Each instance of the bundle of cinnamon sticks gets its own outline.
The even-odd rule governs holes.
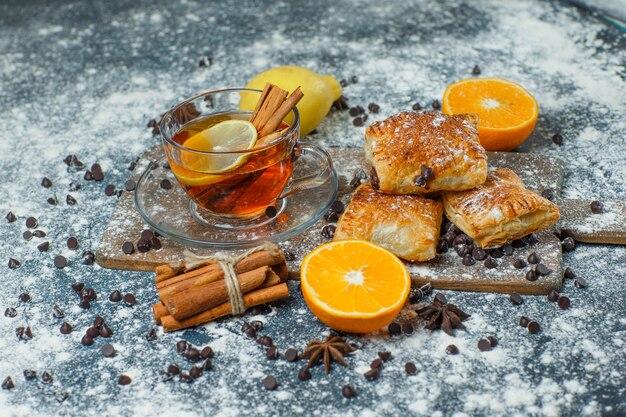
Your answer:
[[[163,265],[156,268],[156,286],[160,301],[152,306],[156,324],[161,324],[166,332],[182,329],[206,323],[233,313],[222,267],[217,261],[209,260],[204,264],[187,271],[185,266],[175,267]],[[283,252],[275,245],[250,254],[233,265],[246,308],[275,301],[289,295],[287,284],[288,270]]]
[[[277,130],[280,126],[284,119],[302,98],[303,94],[299,86],[288,97],[288,92],[273,84],[267,83],[264,88],[249,119],[256,129],[258,133],[258,139],[255,146],[258,147],[266,145],[284,134],[283,130]]]

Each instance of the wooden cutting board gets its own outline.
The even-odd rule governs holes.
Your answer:
[[[465,267],[454,251],[438,256],[435,260],[417,264],[407,264],[415,284],[431,282],[434,288],[508,293],[517,292],[524,294],[547,294],[551,289],[559,290],[562,284],[563,268],[560,241],[553,234],[561,227],[571,236],[581,241],[599,243],[626,243],[626,204],[622,202],[605,202],[607,213],[592,216],[589,207],[590,201],[560,199],[563,180],[563,167],[560,159],[534,154],[488,152],[490,166],[511,168],[523,179],[527,187],[538,192],[548,189],[552,190],[561,209],[562,221],[554,227],[537,235],[539,242],[534,245],[515,250],[515,254],[497,259],[499,266],[494,269],[486,269],[481,261],[470,267]],[[121,247],[126,240],[136,241],[147,226],[134,208],[133,193],[125,192],[121,196],[101,241],[97,255],[97,262],[105,268],[151,271],[157,266],[164,263],[180,263],[185,246],[167,237],[162,237],[163,248],[144,253],[136,252],[128,256],[122,252]],[[363,166],[364,156],[361,149],[348,149],[330,148],[329,152],[333,159],[339,178],[339,199],[347,205],[354,190],[348,185],[355,173]],[[289,241],[280,243],[282,247],[295,255],[295,259],[288,264],[294,278],[298,278],[299,263],[303,256],[318,245],[327,241],[319,232],[327,222],[321,218],[314,226]],[[517,258],[525,259],[533,251],[538,252],[552,273],[533,282],[524,279],[527,269],[517,270],[512,265]],[[143,154],[133,174],[135,182],[149,164],[162,156],[162,149],[158,146]],[[204,253],[210,253],[205,250],[195,250]]]

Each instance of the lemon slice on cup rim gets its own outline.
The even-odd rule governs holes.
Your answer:
[[[223,121],[192,136],[183,143],[184,147],[190,149],[181,153],[182,170],[174,164],[172,169],[180,181],[188,185],[206,185],[218,182],[223,179],[225,174],[238,168],[244,164],[249,157],[249,153],[243,152],[254,148],[258,139],[257,130],[251,122],[244,120],[233,119]]]

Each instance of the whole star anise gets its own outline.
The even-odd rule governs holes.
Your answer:
[[[300,356],[301,359],[309,359],[308,363],[306,367],[310,368],[318,364],[323,360],[326,373],[330,373],[331,363],[334,361],[344,366],[348,366],[344,358],[344,355],[354,352],[355,348],[346,342],[345,339],[339,336],[328,336],[324,342],[316,339],[309,342],[306,349]]]
[[[432,330],[441,329],[449,335],[454,336],[453,329],[455,328],[464,330],[465,326],[461,322],[471,316],[459,309],[456,305],[444,302],[439,299],[435,299],[431,304],[417,310],[416,311],[419,316],[428,320],[425,328]]]

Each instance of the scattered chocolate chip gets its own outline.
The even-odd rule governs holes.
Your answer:
[[[189,372],[190,377],[191,377],[194,379],[196,379],[202,376],[203,372],[202,368],[198,366],[192,366]]]
[[[568,279],[572,279],[576,277],[576,275],[573,270],[569,267],[566,267],[564,273],[564,277]]]
[[[7,317],[12,318],[16,317],[18,313],[16,309],[12,307],[10,307],[6,309],[4,315]]]
[[[553,135],[552,138],[553,143],[560,146],[561,145],[563,141],[563,137],[561,134],[557,133]]]
[[[31,232],[28,230],[23,232],[23,236],[22,234],[24,240],[29,241],[31,240],[33,236]]]
[[[136,182],[130,179],[125,182],[125,187],[126,191],[134,191],[136,187]]]
[[[469,254],[471,250],[470,246],[463,244],[459,244],[461,245],[454,245],[454,249],[458,256],[463,257]]]
[[[380,372],[379,369],[375,368],[373,368],[364,373],[364,377],[368,380],[370,381],[374,380],[378,378]]]
[[[523,259],[519,258],[514,261],[513,266],[517,269],[522,269],[526,267],[527,265],[527,264]]]
[[[402,332],[400,324],[396,323],[397,322],[393,322],[388,325],[388,331],[390,335],[398,335]]]
[[[17,218],[10,210],[5,217],[8,223],[16,222]]]
[[[488,336],[487,339],[490,343],[492,348],[496,347],[498,344],[498,340],[493,336]]]
[[[475,65],[472,70],[472,74],[475,75],[480,75],[481,73],[481,68],[477,65]]]
[[[590,207],[591,211],[595,214],[599,214],[603,213],[604,209],[604,206],[602,202],[595,200],[591,202]]]
[[[118,302],[122,300],[122,295],[120,291],[118,290],[114,290],[109,296],[109,301],[114,302]]]
[[[483,352],[491,350],[492,347],[490,342],[486,339],[480,339],[478,342],[478,349]]]
[[[189,383],[193,382],[193,378],[187,373],[185,372],[181,372],[179,375],[179,381],[182,382]]]
[[[541,328],[538,322],[534,321],[530,321],[527,325],[528,331],[532,334],[536,334],[540,332]]]
[[[294,362],[298,360],[298,353],[296,349],[292,348],[288,348],[285,352],[284,354],[285,358],[288,362]]]
[[[84,180],[89,181],[93,180],[93,176],[91,172],[92,171],[87,170],[84,175]]]
[[[100,327],[99,332],[100,336],[104,338],[109,338],[113,335],[113,331],[105,324],[104,324]]]
[[[522,327],[527,327],[530,321],[530,319],[529,318],[525,316],[521,316],[519,321],[519,325]]]
[[[556,302],[557,301],[559,297],[559,293],[557,291],[553,290],[551,290],[548,295],[547,297],[548,301],[552,302]]]
[[[83,292],[83,296],[88,298],[91,301],[97,299],[97,294],[93,288],[85,288]]]
[[[19,260],[13,258],[9,258],[9,260],[8,265],[9,269],[15,269],[19,268],[21,264]]]
[[[214,353],[211,347],[209,346],[205,346],[200,352],[200,356],[205,359],[213,358],[214,354]]]
[[[402,323],[402,333],[409,335],[413,334],[414,330],[414,328],[412,324],[408,323],[404,323],[403,325]]]
[[[539,242],[539,241],[532,233],[520,239],[527,245],[533,245]]]
[[[571,303],[569,298],[565,296],[560,296],[557,301],[558,306],[562,309],[564,310],[569,308]]]
[[[31,229],[36,227],[38,223],[36,218],[34,217],[28,217],[25,223],[26,227],[31,228]]]
[[[382,360],[379,358],[377,358],[372,361],[370,365],[370,368],[375,369],[382,369],[384,365]]]
[[[276,216],[278,212],[277,208],[274,206],[268,206],[265,210],[265,215],[270,218],[272,218]]]
[[[54,263],[55,267],[59,269],[63,269],[67,264],[67,261],[65,257],[61,255],[57,255],[54,259]]]
[[[151,245],[153,249],[158,250],[162,248],[162,244],[161,240],[157,237],[155,235],[150,241],[150,245]]]
[[[41,378],[43,383],[46,384],[53,382],[53,378],[51,374],[46,371],[44,371]]]
[[[172,188],[172,184],[168,179],[164,179],[160,181],[160,187],[165,190],[169,190]]]
[[[346,398],[352,398],[356,396],[356,391],[351,385],[347,384],[342,387],[342,396]]]
[[[441,302],[439,303],[445,304],[447,303],[447,299],[444,294],[440,293],[436,293],[434,297],[436,301]]]
[[[31,301],[31,296],[27,293],[25,292],[21,294],[20,293],[19,300],[22,302],[27,302]]]
[[[91,307],[89,298],[87,297],[83,297],[79,303],[79,307],[80,307],[84,309],[88,309]]]
[[[118,379],[119,386],[120,385],[126,385],[130,384],[132,380],[131,379],[129,376],[125,375],[121,375]]]
[[[510,301],[515,305],[520,305],[524,303],[524,301],[522,297],[519,293],[513,292],[510,296]]]
[[[555,196],[553,190],[549,189],[545,189],[541,192],[541,196],[551,201],[554,201]]]
[[[95,261],[95,255],[93,252],[89,251],[85,251],[82,256],[83,258],[83,264],[88,265],[93,265],[93,264]]]
[[[439,100],[434,100],[432,103],[432,108],[436,110],[442,109],[441,108],[441,102],[440,104]]]
[[[530,270],[526,273],[525,278],[529,281],[535,281],[539,278],[538,277],[535,271],[531,270]]]
[[[54,305],[53,308],[53,317],[59,319],[64,317],[64,313],[62,309],[56,305]]]
[[[72,250],[74,250],[78,248],[78,241],[76,237],[69,237],[67,241],[67,247]]]
[[[130,171],[134,171],[135,167],[136,168],[137,163],[136,161],[132,161],[128,164],[130,165],[126,168]],[[131,191],[130,189],[129,191]]]
[[[334,237],[335,229],[336,231],[336,226],[332,225],[325,225],[322,229],[321,233],[324,238],[331,239]]]
[[[24,378],[27,380],[32,380],[37,378],[37,374],[35,370],[31,370],[25,369],[23,372]]]
[[[273,360],[278,358],[279,356],[278,348],[274,345],[273,345],[269,347],[266,352],[266,358],[269,359]]]
[[[357,117],[353,119],[353,125],[359,127],[363,125],[364,123],[364,119],[363,121],[362,117]]]
[[[204,371],[208,371],[212,369],[213,369],[213,367],[211,359],[207,359],[203,362],[202,366],[202,370]]]
[[[93,345],[94,341],[93,338],[86,334],[82,337],[81,342],[81,344],[85,346],[89,346]]]
[[[124,242],[122,246],[122,250],[125,254],[129,255],[133,253],[134,251],[134,246],[132,242],[127,241],[125,242]]]
[[[422,108],[421,104],[418,102],[417,102],[412,105],[412,109],[415,111],[420,111]]]
[[[141,238],[136,243],[137,250],[142,253],[144,253],[148,252],[151,248],[151,242],[148,240]]]
[[[574,250],[576,245],[574,239],[570,237],[566,237],[562,242],[562,249],[564,252],[568,252]]]
[[[61,325],[60,329],[60,333],[63,334],[68,334],[72,332],[72,327],[69,323],[65,322]]]
[[[273,376],[266,376],[262,381],[264,387],[268,390],[274,390],[277,388],[278,384],[276,380]]]
[[[95,338],[100,336],[100,331],[98,327],[94,326],[90,327],[86,330],[85,335],[92,338]]]
[[[193,347],[189,347],[183,354],[182,356],[186,359],[192,361],[196,361],[200,358],[200,354],[199,350]]]
[[[115,185],[111,184],[109,184],[105,187],[104,192],[106,196],[111,196],[115,194]]]
[[[380,106],[377,104],[373,102],[368,104],[368,109],[371,113],[375,113],[375,114],[379,112],[380,110]]]
[[[42,230],[38,230],[40,229],[33,231],[32,234],[33,236],[38,238],[42,238],[46,236],[46,233]]]
[[[47,199],[47,202],[51,205],[56,205],[57,203],[56,199],[51,197]]]
[[[507,243],[501,247],[502,251],[505,256],[512,256],[514,252],[514,249],[510,243]]]
[[[535,272],[537,276],[546,276],[550,274],[551,272],[547,267],[547,266],[542,263],[540,263],[535,266]]]
[[[76,293],[81,294],[85,286],[83,282],[76,282],[71,285],[71,287]]]
[[[98,316],[94,319],[93,326],[94,328],[100,329],[105,322],[104,318],[100,316]]]
[[[455,355],[459,354],[459,350],[457,346],[453,344],[446,346],[446,353],[450,355]]]
[[[335,200],[332,204],[330,209],[336,213],[341,214],[345,209],[345,207],[343,203],[339,200]]]
[[[577,277],[574,281],[574,286],[580,289],[586,288],[588,286],[586,280],[585,280],[581,277]]]
[[[101,349],[103,356],[108,358],[113,357],[116,355],[116,351],[113,345],[106,343],[108,344],[103,345]]]
[[[257,343],[263,346],[269,347],[273,345],[273,342],[270,336],[265,336],[262,336],[256,340]]]
[[[175,375],[179,374],[181,370],[178,366],[174,364],[170,364],[167,369],[167,373],[171,375]]]
[[[501,258],[505,255],[504,254],[501,248],[493,248],[495,249],[490,249],[489,252],[490,256],[497,259]]]
[[[157,329],[155,328],[151,328],[149,332],[145,335],[146,340],[149,341],[153,341],[157,340]]]
[[[485,260],[487,256],[487,252],[483,249],[479,247],[475,247],[472,251],[472,256],[475,260],[480,261]]]
[[[74,205],[78,202],[77,201],[72,195],[68,194],[66,197],[66,204],[69,205]]]
[[[466,254],[463,258],[462,262],[464,266],[471,266],[475,264],[476,262],[476,261],[470,254]]]
[[[7,376],[2,383],[2,386],[1,384],[2,389],[9,390],[14,388],[15,386],[13,381],[11,377],[9,376]]]
[[[176,343],[176,348],[179,353],[182,353],[186,351],[190,346],[186,341],[182,340],[181,340]]]
[[[301,381],[306,381],[311,379],[311,374],[308,368],[304,367],[298,373],[298,379]]]
[[[125,295],[124,293],[123,299],[124,303],[129,306],[133,306],[136,304],[136,300],[135,296],[131,293],[126,293]]]
[[[387,362],[392,359],[392,355],[391,352],[387,351],[379,351],[378,354],[379,358],[383,360],[385,362]]]
[[[497,267],[498,265],[497,261],[494,259],[490,257],[484,261],[484,266],[489,269],[492,269]]]

